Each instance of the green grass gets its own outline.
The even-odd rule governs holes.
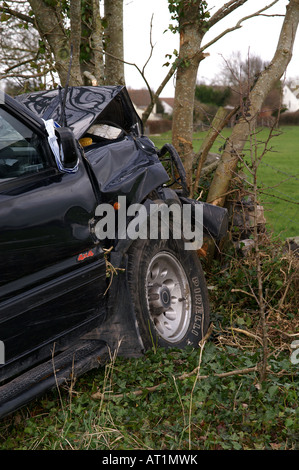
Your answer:
[[[299,127],[286,127],[281,129],[281,135],[272,138],[270,142],[272,149],[264,155],[258,173],[259,182],[264,191],[261,196],[261,201],[264,206],[266,212],[266,216],[275,233],[280,234],[282,238],[295,236],[299,236],[299,155],[298,151],[299,145]]]
[[[273,375],[263,386],[257,387],[256,373],[223,378],[211,377],[207,379],[196,380],[196,373],[185,379],[180,379],[181,375],[197,367],[199,363],[199,352],[188,349],[184,351],[151,351],[142,358],[126,360],[119,358],[105,370],[101,369],[88,374],[77,382],[71,399],[66,390],[51,393],[0,423],[1,449],[29,450],[189,450],[294,449],[296,445],[295,423],[297,418],[298,388],[291,375],[280,377]],[[209,342],[204,349],[201,373],[212,375],[227,369],[252,367],[256,362],[258,353],[248,351],[242,354],[234,347],[219,349]],[[286,373],[290,372],[290,361],[281,358],[271,362],[273,370],[284,369]],[[92,399],[91,394],[98,389],[105,392],[104,383],[106,382],[106,401]],[[145,387],[162,384],[155,392],[149,393]],[[144,391],[139,397],[131,394],[135,389]],[[118,394],[125,394],[123,398],[117,398]]]
[[[274,136],[270,140],[258,170],[258,183],[261,190],[260,197],[260,201],[264,208],[267,221],[274,234],[279,236],[283,239],[299,235],[299,127],[293,126],[286,126],[274,132]],[[264,145],[269,135],[269,129],[265,128],[258,131],[256,137],[258,154],[264,151]],[[224,130],[214,144],[211,151],[219,154],[226,138],[231,134],[231,129],[224,129]],[[171,141],[171,133],[166,133],[152,138],[155,143],[159,148],[167,141]],[[194,139],[193,144],[196,152],[199,148],[201,143],[205,135],[205,131],[194,134]],[[247,154],[247,161],[249,157]]]
[[[86,374],[74,383],[50,392],[18,411],[0,421],[0,450],[9,450],[194,450],[299,450],[298,433],[298,364],[291,360],[290,345],[298,331],[298,294],[296,299],[295,265],[290,265],[285,255],[281,258],[277,248],[270,244],[263,248],[263,280],[269,337],[268,375],[262,383],[257,367],[262,357],[258,307],[251,292],[257,290],[257,274],[254,255],[245,260],[228,253],[221,262],[215,260],[210,268],[205,267],[210,292],[213,332],[203,349],[167,350],[154,348],[140,358],[113,358],[106,366]],[[100,396],[94,397],[96,392],[101,392]]]
[[[291,360],[291,344],[298,332],[298,274],[294,260],[290,261],[283,251],[282,243],[277,240],[260,247],[262,251],[262,272],[269,340],[268,377],[261,384],[258,370],[252,370],[261,362],[261,332],[258,306],[252,292],[257,292],[257,270],[254,254],[246,259],[237,257],[234,251],[223,254],[223,258],[214,260],[211,266],[204,266],[207,282],[210,287],[211,317],[214,327],[212,335],[202,350],[167,350],[154,348],[142,357],[127,359],[118,357],[105,366],[86,374],[74,383],[45,395],[0,421],[0,450],[7,450],[156,450],[299,450],[298,431],[298,365]],[[298,174],[296,149],[297,129],[289,127],[272,144],[277,153],[269,152],[260,170],[265,183],[267,171],[272,187],[275,173],[268,165],[279,166],[278,180],[281,181],[282,170],[292,175]],[[298,185],[294,184],[293,197],[298,199]],[[165,143],[155,138],[156,145],[160,147]],[[291,179],[284,190],[289,195]],[[92,395],[99,391],[103,394],[97,398]],[[230,375],[240,368],[243,373]],[[198,365],[200,377],[195,373]],[[142,392],[136,396],[135,390]]]

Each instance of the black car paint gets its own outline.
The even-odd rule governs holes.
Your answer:
[[[141,135],[142,125],[129,100],[126,89],[121,87],[88,88],[69,88],[65,109],[66,120],[78,140],[94,121],[104,114],[104,122],[112,118],[111,113],[116,113],[116,124],[123,128],[125,135],[118,141],[92,145],[81,154],[78,169],[75,173],[65,173],[58,170],[48,144],[43,120],[49,118],[60,121],[61,92],[57,90],[22,96],[15,100],[7,97],[1,106],[35,132],[41,140],[49,165],[46,169],[36,174],[0,181],[0,254],[2,267],[0,277],[0,339],[5,345],[5,364],[0,367],[0,383],[47,358],[55,346],[57,352],[71,344],[78,338],[101,324],[107,316],[107,298],[104,294],[107,288],[106,271],[103,248],[93,234],[94,217],[97,205],[103,201],[112,201],[120,194],[127,195],[130,201],[141,202],[151,190],[168,179],[167,174],[160,162],[151,143]]]
[[[80,139],[90,127],[98,118],[102,121],[108,121],[113,122],[121,127],[137,136],[143,134],[143,125],[131,102],[126,88],[121,86],[114,86],[92,87],[84,86],[86,87],[71,87],[67,89],[59,89],[43,91],[21,95],[16,97],[17,101],[24,104],[30,111],[41,118],[46,120],[52,118],[60,125],[64,124],[72,130],[76,138]]]
[[[123,239],[110,254],[112,264],[123,269],[125,274],[117,276],[106,294],[108,284],[104,251],[107,241],[99,243],[94,234],[96,206],[102,202],[114,202],[119,195],[126,195],[128,203],[139,202],[149,207],[148,195],[155,189],[163,199],[163,185],[169,178],[151,141],[143,135],[143,127],[124,87],[73,87],[24,95],[14,99],[7,96],[1,106],[35,132],[42,144],[48,164],[47,168],[38,173],[0,182],[0,250],[1,262],[0,285],[0,339],[5,345],[5,364],[0,365],[0,418],[56,383],[46,378],[51,371],[38,364],[46,362],[54,353],[64,365],[64,351],[79,350],[85,371],[87,363],[93,364],[103,344],[113,347],[118,345],[119,338],[125,338],[123,349],[127,355],[139,354],[143,348],[126,279],[126,253],[131,241]],[[70,128],[77,139],[83,138],[93,123],[112,123],[122,130],[121,137],[112,141],[100,139],[79,152],[78,171],[69,173],[59,170],[48,143],[44,120],[51,119]],[[96,342],[96,346],[87,347],[87,357],[83,360],[85,345],[80,343],[87,336]],[[207,223],[214,218],[209,212]],[[221,223],[225,219],[222,212]],[[212,227],[219,225],[213,221]],[[74,373],[67,368],[68,374]]]
[[[48,356],[50,350],[45,345],[56,343],[58,351],[60,346],[65,346],[67,335],[74,337],[74,330],[78,330],[77,336],[85,329],[79,330],[79,325],[86,326],[104,315],[103,308],[99,306],[99,299],[106,287],[105,264],[102,251],[97,247],[89,228],[90,221],[93,217],[97,201],[94,190],[82,159],[76,174],[60,173],[54,164],[38,174],[17,178],[3,182],[0,195],[0,218],[1,222],[0,243],[1,268],[0,309],[0,336],[5,345],[5,363],[0,369],[0,379],[4,380]],[[28,123],[43,141],[43,145],[47,150],[47,144],[43,123],[29,115]],[[28,114],[21,105],[17,106],[7,98],[4,105],[13,112],[17,111],[19,118],[26,122]],[[79,254],[93,249],[94,257],[83,264],[78,261]]]
[[[169,178],[157,155],[156,150],[151,141],[143,135],[143,124],[133,106],[125,86],[107,87],[70,87],[67,93],[64,109],[62,111],[65,90],[54,90],[22,95],[16,98],[43,119],[52,119],[60,124],[64,120],[72,131],[77,139],[82,138],[94,123],[112,123],[124,131],[124,137],[110,141],[96,141],[85,149],[86,157],[91,166],[102,201],[112,201],[119,195],[126,195],[129,203],[142,201],[153,189],[167,182]]]

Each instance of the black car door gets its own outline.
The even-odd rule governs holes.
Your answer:
[[[33,125],[24,114],[17,113],[14,108],[2,103],[0,107],[1,116],[0,121],[0,257],[1,261],[0,282],[0,340],[5,344],[5,359],[7,363],[23,356],[31,355],[42,347],[68,335],[75,335],[80,328],[84,328],[101,314],[101,300],[106,287],[105,270],[105,263],[102,250],[96,243],[90,231],[90,225],[94,216],[97,203],[94,191],[83,160],[79,162],[78,168],[73,172],[59,171],[50,150],[45,132],[40,121]]]

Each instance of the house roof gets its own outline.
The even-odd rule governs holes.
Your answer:
[[[162,98],[161,96],[160,101],[161,101],[166,103],[173,108],[174,106],[174,98],[170,97],[171,98]]]
[[[132,89],[128,88],[128,92],[133,103],[139,108],[146,107],[150,104],[151,101],[149,91],[146,89]],[[166,103],[173,108],[174,104],[174,98],[170,97],[159,97],[159,100]]]
[[[132,101],[135,105],[136,106],[140,108],[147,107],[150,103],[151,101],[149,91],[146,89],[132,89],[128,88],[128,92]]]
[[[298,98],[290,88],[286,85],[283,88],[283,104],[287,107],[289,112],[296,112],[299,108],[299,100]]]

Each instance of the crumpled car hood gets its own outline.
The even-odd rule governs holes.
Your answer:
[[[80,86],[78,87],[69,87],[65,97],[65,89],[61,88],[57,89],[30,93],[17,96],[16,100],[22,103],[35,114],[45,120],[52,119],[62,126],[66,126],[71,128],[76,138],[80,139],[91,125],[108,109],[108,106],[113,107],[112,115],[122,121],[119,124],[127,127],[127,131],[133,131],[138,135],[142,129],[142,123],[131,102],[126,88],[122,86],[103,86],[99,87],[91,86]]]
[[[80,87],[69,87],[65,96],[65,89],[58,89],[31,93],[18,96],[17,100],[38,116],[46,121],[52,119],[60,125],[70,127],[78,140],[86,134],[93,124],[109,122],[118,126],[125,132],[126,137],[112,141],[107,140],[104,144],[95,141],[91,145],[84,147],[85,154],[95,177],[102,198],[107,201],[113,200],[119,195],[126,195],[130,203],[141,201],[155,188],[169,180],[169,176],[160,161],[153,144],[142,133],[143,129],[141,121],[133,105],[126,88],[122,86],[106,86],[96,87],[84,86]]]
[[[105,201],[110,201],[118,196],[125,195],[130,203],[140,202],[145,197],[155,188],[169,180],[169,177],[153,148],[149,146],[147,150],[143,145],[148,145],[146,136],[136,139],[129,137],[124,140],[98,149],[86,150],[86,156],[90,163],[97,180],[101,194]]]

